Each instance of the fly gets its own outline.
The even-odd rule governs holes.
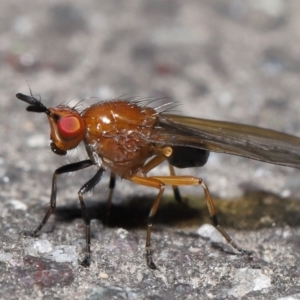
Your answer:
[[[64,173],[77,171],[94,165],[98,166],[96,174],[78,190],[78,196],[86,229],[86,245],[84,258],[80,264],[84,266],[89,266],[91,261],[90,240],[90,219],[84,201],[83,196],[100,182],[103,174],[107,169],[111,171],[109,202],[111,201],[116,175],[140,185],[156,188],[158,192],[148,216],[146,239],[146,257],[147,265],[152,269],[156,269],[151,250],[151,232],[154,218],[158,210],[163,192],[166,185],[172,185],[176,199],[180,200],[179,186],[202,186],[212,225],[217,229],[232,247],[242,254],[252,257],[252,252],[240,248],[218,222],[213,201],[208,188],[204,181],[200,178],[192,176],[176,176],[174,168],[201,167],[207,162],[210,151],[224,153],[246,157],[264,162],[296,168],[300,168],[300,138],[275,131],[258,127],[227,122],[200,119],[157,112],[155,109],[139,105],[138,101],[130,101],[118,99],[97,103],[80,112],[74,108],[64,105],[48,108],[40,101],[33,97],[18,93],[15,97],[29,104],[27,111],[42,113],[46,113],[50,127],[51,148],[54,153],[60,155],[66,155],[67,151],[76,148],[80,142],[84,143],[89,159],[63,166],[55,170],[53,175],[49,209],[39,226],[31,232],[31,236],[37,236],[56,207],[57,182],[57,176]],[[148,176],[149,172],[164,161],[168,161],[170,168],[170,176]]]

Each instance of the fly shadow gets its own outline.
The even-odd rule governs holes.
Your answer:
[[[85,200],[88,212],[90,218],[99,220],[109,227],[120,227],[128,229],[133,228],[145,228],[148,216],[154,201],[153,195],[146,195],[142,197],[138,197],[134,196],[127,198],[125,202],[116,204],[112,203],[108,215],[108,207],[106,202],[94,200]],[[155,219],[155,224],[182,224],[191,222],[191,220],[199,219],[203,210],[191,207],[185,203],[178,203],[171,197],[165,196],[167,197],[163,197],[162,202]],[[58,221],[68,222],[78,218],[82,218],[82,212],[79,205],[74,204],[70,206],[57,207],[54,213]]]
[[[224,227],[233,228],[243,230],[253,230],[261,228],[287,225],[293,227],[300,226],[300,199],[284,199],[271,193],[263,191],[251,191],[245,193],[244,196],[237,199],[220,199],[216,198],[214,202],[217,212],[219,222]],[[147,222],[147,218],[154,201],[153,195],[146,195],[142,197],[134,196],[127,198],[125,202],[116,204],[112,203],[110,210],[109,217],[107,217],[107,203],[102,201],[92,200],[87,200],[86,204],[90,218],[99,220],[109,227],[120,227],[128,229],[133,228],[145,228]],[[172,196],[165,196],[162,200],[154,224],[161,224],[169,226],[187,227],[188,226],[199,226],[204,223],[211,223],[204,198],[196,197],[192,195],[188,195],[183,202],[179,203],[174,200]],[[54,213],[58,221],[64,222],[68,222],[78,218],[82,218],[82,213],[79,205],[74,204],[67,206],[57,207]]]

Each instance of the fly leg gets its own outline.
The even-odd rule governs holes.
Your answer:
[[[156,179],[163,183],[167,185],[185,186],[194,185],[201,185],[204,191],[206,203],[208,208],[209,213],[212,225],[218,230],[230,245],[234,248],[241,254],[245,254],[252,258],[252,252],[243,249],[238,246],[224,229],[219,225],[214,204],[208,188],[201,178],[190,176],[153,176],[149,178]]]
[[[155,157],[146,164],[144,166],[142,169],[145,174],[147,173],[158,165],[160,164],[167,159],[167,156],[161,155],[159,155]],[[180,203],[183,203],[183,201],[178,187],[174,185],[172,186],[175,200]],[[176,176],[174,167],[170,164],[169,165],[170,176]],[[169,149],[169,147],[165,147],[167,148],[160,149],[163,153],[165,149]]]
[[[161,197],[164,191],[165,186],[161,181],[154,178],[142,177],[134,175],[129,179],[133,182],[142,185],[152,187],[159,189],[159,192],[153,204],[149,214],[148,217],[147,225],[146,244],[146,259],[148,267],[152,269],[157,269],[156,265],[155,264],[152,259],[151,242],[151,234],[153,222],[153,220],[157,212],[159,205],[160,205]]]
[[[110,175],[109,188],[109,193],[107,201],[106,214],[105,219],[105,223],[108,224],[110,215],[111,208],[112,202],[112,198],[115,186],[116,178],[116,174],[113,172],[112,171]]]
[[[87,212],[87,210],[83,199],[83,195],[95,187],[99,182],[100,181],[105,170],[105,168],[101,167],[93,177],[87,182],[82,186],[78,192],[79,201],[80,203],[83,217],[86,227],[86,246],[84,259],[79,263],[83,266],[86,267],[90,265],[90,259],[91,255],[90,246],[91,242],[89,241],[91,240],[90,235],[90,218]]]
[[[183,203],[183,200],[180,193],[178,186],[174,185],[172,185],[173,192],[175,200],[179,203]],[[176,175],[175,171],[174,166],[173,167],[170,163],[169,165],[170,175],[172,176],[176,176]]]
[[[52,182],[52,186],[50,200],[50,206],[45,216],[40,224],[37,228],[30,232],[25,232],[26,235],[29,235],[35,237],[39,234],[40,231],[46,223],[51,215],[55,209],[56,205],[57,185],[57,176],[64,173],[72,172],[80,170],[88,167],[94,164],[91,160],[85,160],[83,161],[69,164],[61,167],[56,170],[53,174]]]
[[[217,218],[215,207],[208,188],[206,184],[201,180],[203,179],[199,179],[199,183],[202,187],[204,191],[205,195],[205,198],[209,213],[212,225],[219,231],[229,244],[241,254],[244,255],[248,255],[249,258],[252,258],[252,251],[245,250],[239,247],[235,242],[229,235],[220,225]]]

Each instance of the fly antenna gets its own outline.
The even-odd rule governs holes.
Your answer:
[[[40,101],[34,97],[33,96],[31,90],[29,86],[31,96],[26,95],[19,93],[16,94],[16,97],[20,100],[25,102],[29,104],[29,105],[26,110],[28,111],[41,113],[43,112],[47,114],[50,114],[50,112],[46,106]]]

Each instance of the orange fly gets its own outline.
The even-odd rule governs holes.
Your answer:
[[[194,176],[175,176],[174,167],[182,168],[203,166],[207,161],[210,151],[226,153],[245,157],[269,163],[300,168],[300,138],[275,131],[252,126],[159,113],[155,109],[139,105],[139,102],[116,99],[97,103],[80,112],[73,108],[64,105],[60,105],[54,108],[48,108],[34,97],[18,93],[15,97],[29,104],[27,111],[43,113],[47,115],[51,131],[50,137],[52,150],[55,154],[64,155],[70,150],[76,148],[80,142],[84,143],[89,159],[63,166],[54,171],[50,201],[50,207],[40,225],[30,233],[36,237],[56,207],[56,200],[57,188],[56,184],[57,176],[63,173],[77,171],[94,165],[98,166],[96,174],[79,189],[78,195],[86,228],[86,243],[85,256],[81,264],[87,267],[90,263],[90,219],[83,198],[84,194],[89,191],[99,183],[104,172],[108,169],[112,171],[110,187],[111,191],[114,186],[114,179],[116,175],[140,185],[156,188],[158,192],[148,217],[146,241],[146,253],[147,265],[153,269],[157,268],[152,259],[150,243],[151,232],[153,221],[159,206],[165,185],[173,185],[175,197],[180,198],[177,186],[186,186],[195,185],[203,188],[208,209],[212,224],[239,253],[251,256],[251,252],[240,248],[231,238],[218,222],[214,205],[208,187],[202,179]],[[170,176],[147,176],[148,172],[164,161],[168,161],[170,168]]]

